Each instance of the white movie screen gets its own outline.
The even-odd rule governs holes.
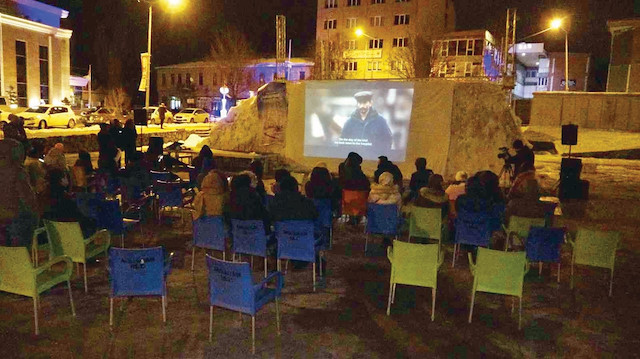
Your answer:
[[[404,162],[412,107],[413,93],[413,83],[385,81],[368,82],[364,81],[310,81],[306,86],[304,156],[311,157],[346,158],[349,152],[358,152],[364,159],[374,160],[383,155],[392,161]]]

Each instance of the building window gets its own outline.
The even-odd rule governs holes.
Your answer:
[[[299,79],[301,80],[305,80],[306,78],[306,72],[304,71],[300,71],[299,74]]]
[[[346,28],[353,28],[357,27],[357,18],[347,18],[346,21]]]
[[[198,82],[200,86],[202,86],[204,82],[203,75],[202,73],[199,73],[199,82]]]
[[[540,77],[539,79],[538,77],[538,86],[547,86],[548,84],[548,78],[544,77]]]
[[[537,71],[535,70],[527,70],[526,78],[527,77],[537,77]]]
[[[385,2],[385,0],[371,0],[371,4],[384,4]]]
[[[337,2],[339,1],[337,0],[325,0],[325,8],[337,8],[338,6]]]
[[[361,4],[361,0],[347,0],[347,6],[360,6]]]
[[[332,29],[336,29],[337,27],[337,20],[335,19],[324,20],[324,28],[325,30]]]
[[[438,73],[438,77],[440,77],[442,78],[446,76],[447,67],[446,63],[441,63],[439,67]]]
[[[472,75],[472,63],[470,62],[466,62],[465,64],[464,73],[464,77],[471,77]]]
[[[482,56],[483,54],[483,48],[484,40],[482,39],[476,39],[474,42],[474,55],[477,56]]]
[[[170,81],[172,86],[175,85],[175,74],[171,74],[170,77]]]
[[[161,79],[161,83],[163,87],[166,86],[166,74],[163,73],[161,76],[162,80]]]
[[[451,63],[447,65],[446,73],[446,77],[455,77],[456,75],[456,63]]]
[[[347,50],[353,50],[357,49],[357,44],[356,40],[347,40],[345,46]]]
[[[43,100],[47,103],[49,103],[49,74],[48,63],[49,65],[48,56],[48,47],[44,46],[39,46],[39,55],[40,77],[40,99]]]
[[[27,78],[26,55],[26,42],[17,40],[15,43],[16,51],[16,75],[17,89],[18,105],[21,107],[27,107]]]
[[[407,64],[405,61],[399,60],[394,60],[390,62],[390,70],[393,71],[403,71],[407,68]]]
[[[382,16],[373,16],[371,17],[370,18],[370,26],[375,27],[383,26],[383,20]]]
[[[393,41],[393,47],[407,47],[408,45],[408,41],[409,39],[405,37],[400,37],[398,38],[394,38]]]
[[[185,80],[186,86],[191,86],[192,79],[191,78],[190,73],[186,73]]]
[[[344,70],[349,72],[353,72],[357,71],[357,61],[348,61],[350,62],[345,62]]]
[[[444,57],[448,56],[448,41],[442,41],[440,44],[440,56]]]
[[[182,85],[182,74],[178,74],[177,77],[177,83],[178,85]]]
[[[395,15],[394,20],[394,25],[408,25],[409,23],[410,18],[409,14],[402,14],[398,15]]]
[[[382,49],[383,47],[383,39],[370,39],[369,42],[369,49]]]
[[[396,0],[396,2],[410,2],[410,0]]]
[[[474,54],[474,40],[467,40],[466,53],[467,56],[473,56]]]
[[[377,60],[373,60],[375,61],[369,61],[368,63],[367,70],[370,71],[381,71],[381,62]]]
[[[458,41],[454,40],[449,40],[448,43],[448,56],[456,56],[457,52],[457,49]]]

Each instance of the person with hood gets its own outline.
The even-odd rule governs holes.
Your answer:
[[[45,146],[44,139],[34,139],[31,144],[32,145],[28,152],[24,165],[29,177],[29,183],[37,195],[43,193],[47,186],[46,177],[46,171],[44,165],[44,152]]]
[[[394,178],[394,184],[398,185],[402,193],[403,176],[402,173],[398,167],[385,156],[379,156],[378,159],[379,159],[378,166],[374,174],[374,178],[376,183],[383,172],[388,172],[392,174]]]
[[[314,204],[310,199],[302,195],[299,191],[299,185],[297,181],[294,177],[289,176],[282,179],[280,187],[280,192],[276,194],[274,198],[269,205],[269,210],[271,221],[298,220],[312,220],[316,218],[318,214]]]
[[[265,232],[269,233],[269,215],[264,205],[262,200],[251,185],[251,177],[245,174],[238,174],[231,180],[231,189],[229,197],[229,204],[225,215],[229,219],[252,220],[263,220],[265,227]]]
[[[24,127],[24,118],[11,113],[8,117],[8,122],[3,128],[4,136],[5,140],[10,138],[15,140],[19,142],[23,145],[25,152],[29,152],[29,144]]]
[[[0,188],[4,189],[0,193],[0,244],[7,245],[27,246],[31,243],[33,232],[38,224],[38,207],[35,194],[29,183],[28,175],[23,166],[25,156],[22,144],[13,139],[0,140]]]
[[[508,223],[510,217],[514,215],[516,216],[530,218],[543,218],[552,212],[555,206],[553,203],[540,201],[540,187],[538,181],[534,178],[530,178],[525,180],[517,187],[517,191],[511,191],[509,200],[506,206],[505,215],[505,223]]]
[[[341,188],[345,190],[349,190],[368,191],[370,188],[370,183],[368,179],[361,169],[362,157],[358,154],[354,152],[350,152],[347,158],[339,167],[339,183]]]
[[[49,150],[44,159],[44,165],[48,176],[51,171],[57,170],[61,172],[63,176],[61,182],[65,187],[69,187],[71,184],[71,176],[64,152],[64,145],[61,143],[56,143],[54,147]]]
[[[368,200],[369,203],[384,204],[396,204],[400,210],[402,203],[402,198],[397,185],[394,185],[393,176],[390,172],[385,172],[380,175],[379,183],[373,183],[370,190]]]
[[[72,169],[74,187],[83,188],[87,188],[89,181],[89,177],[93,175],[94,173],[93,165],[91,161],[91,156],[87,151],[81,150],[78,155],[78,159],[75,163]]]
[[[357,103],[357,108],[346,122],[342,130],[340,137],[344,139],[357,140],[366,140],[370,145],[374,149],[379,153],[391,150],[392,144],[392,134],[386,121],[376,110],[372,108],[372,99],[373,95],[371,91],[360,91],[353,95]]]
[[[319,167],[314,167],[311,173],[309,181],[305,185],[305,193],[308,198],[319,199],[332,199],[335,193],[334,183],[330,173],[327,168]]]
[[[287,177],[291,177],[291,173],[286,169],[282,168],[277,170],[276,169],[274,176],[275,181],[272,183],[271,187],[271,191],[275,196],[280,190],[280,183],[283,179]]]
[[[427,186],[430,177],[434,172],[430,169],[426,169],[427,163],[426,158],[420,157],[415,160],[416,173],[415,171],[411,177],[409,186],[410,190],[409,195],[409,200],[413,200],[418,197],[419,191],[422,188]]]
[[[449,205],[449,199],[443,188],[443,177],[438,174],[431,175],[427,186],[420,189],[419,194],[415,202],[415,206],[419,207],[434,208],[441,208],[442,212],[442,219],[448,215]]]
[[[211,171],[203,178],[201,189],[194,198],[194,207],[195,211],[194,216],[195,219],[206,216],[218,216],[223,215],[223,210],[228,200],[228,195],[225,189],[222,178],[215,171]]]

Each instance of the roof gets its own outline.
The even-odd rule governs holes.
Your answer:
[[[607,21],[607,26],[610,32],[622,32],[631,30],[635,28],[640,27],[640,18],[627,18],[629,19],[611,20]]]
[[[475,29],[477,30],[472,30],[458,31],[446,33],[440,36],[439,39],[455,39],[476,38],[484,38],[488,40],[493,43],[494,41],[494,37],[489,31],[481,29]]]
[[[214,66],[214,61],[195,61],[193,62],[189,62],[170,65],[160,66],[154,68],[158,69],[186,69],[203,68],[210,67]],[[309,58],[291,58],[290,64],[308,65],[313,66],[314,62]],[[261,64],[265,64],[267,65],[272,63],[275,64],[275,58],[261,58],[253,60],[251,66],[256,66]]]

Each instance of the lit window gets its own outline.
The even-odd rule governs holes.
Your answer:
[[[381,71],[381,62],[377,60],[373,60],[375,61],[368,61],[367,71]]]
[[[369,42],[369,49],[382,49],[383,47],[383,39],[370,39]]]
[[[396,0],[396,2],[410,2],[410,0]]]
[[[347,0],[347,6],[360,6],[361,4],[361,0]]]
[[[393,47],[407,47],[408,45],[408,38],[404,37],[400,37],[398,38],[394,38],[393,41]]]
[[[447,55],[448,57],[448,41],[442,41],[440,45],[440,56],[446,57]]]
[[[357,27],[357,18],[347,18],[346,21],[346,28],[353,28]]]
[[[345,46],[347,50],[353,50],[357,49],[356,40],[347,40]]]
[[[325,8],[337,8],[338,6],[337,2],[339,1],[337,0],[325,0]]]
[[[337,20],[335,19],[324,20],[324,28],[325,30],[332,29],[336,29],[337,27]]]
[[[474,54],[474,40],[467,40],[466,53],[467,56],[473,56]]]
[[[407,67],[407,65],[405,61],[399,60],[395,60],[390,62],[390,70],[395,71],[404,71]]]
[[[471,77],[472,75],[472,63],[466,61],[464,71],[464,76],[467,77]]]
[[[344,70],[348,72],[353,72],[357,71],[357,61],[352,61],[348,62],[345,62],[344,66]]]
[[[394,20],[394,25],[408,25],[410,17],[409,14],[401,14],[399,15],[395,15]]]
[[[374,16],[370,18],[370,24],[372,27],[376,27],[383,26],[383,20],[382,16]]]
[[[372,0],[371,3],[372,4],[384,4],[385,2],[385,0]]]

